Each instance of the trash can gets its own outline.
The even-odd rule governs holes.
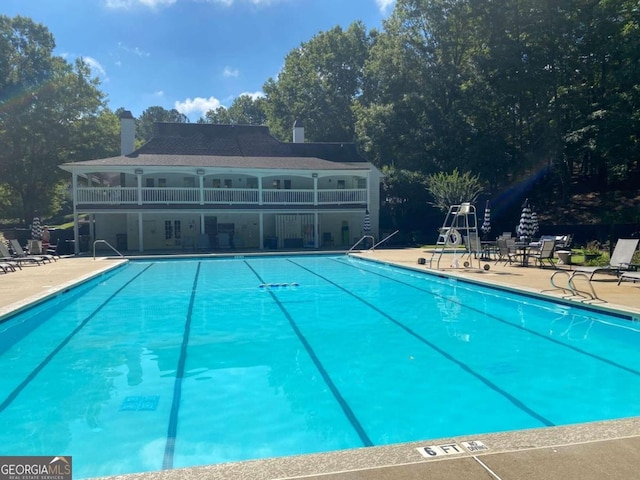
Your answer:
[[[124,251],[128,250],[128,243],[127,234],[120,233],[122,234],[116,234],[116,249],[121,252]]]

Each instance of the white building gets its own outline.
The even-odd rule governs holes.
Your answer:
[[[105,240],[120,250],[147,251],[215,251],[225,249],[278,249],[350,247],[362,237],[366,211],[370,212],[371,234],[377,238],[380,201],[379,197],[380,171],[360,156],[352,143],[304,143],[304,130],[298,121],[294,127],[293,143],[279,142],[263,126],[163,123],[157,124],[157,132],[153,139],[134,151],[135,123],[130,111],[121,115],[122,153],[116,157],[64,164],[59,167],[72,174],[75,250],[79,251],[79,219],[80,215],[89,217],[89,241]]]

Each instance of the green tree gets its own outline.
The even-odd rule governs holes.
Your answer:
[[[266,104],[267,122],[273,135],[283,140],[290,139],[292,126],[296,120],[301,120],[305,126],[305,137],[311,141],[353,141],[355,118],[352,111],[352,105],[354,98],[361,94],[362,86],[363,67],[369,51],[369,37],[363,24],[356,21],[345,31],[340,27],[335,27],[327,32],[322,32],[292,51],[286,56],[283,69],[278,75],[277,80],[269,79],[263,87],[267,99]]]
[[[265,125],[267,120],[266,111],[266,101],[264,97],[260,97],[254,98],[249,95],[242,95],[234,99],[234,100],[228,109],[223,106],[221,106],[213,110],[208,111],[203,118],[199,119],[199,123],[227,124],[246,125]]]
[[[3,74],[0,79],[0,169],[3,173],[0,179],[4,188],[20,207],[23,221],[28,224],[36,211],[43,217],[57,209],[60,192],[58,186],[64,175],[58,165],[70,159],[81,146],[76,142],[82,137],[81,130],[89,119],[98,115],[103,105],[103,95],[98,88],[98,81],[91,77],[89,67],[80,59],[73,65],[52,54],[55,44],[53,37],[45,27],[23,17],[11,18],[0,15],[0,64]]]
[[[141,143],[146,143],[153,137],[155,130],[155,123],[165,122],[174,123],[189,123],[188,117],[174,109],[168,110],[160,106],[151,106],[144,110],[140,117],[136,121],[136,134],[137,140]]]
[[[479,177],[467,172],[460,174],[458,170],[454,169],[452,173],[439,172],[428,176],[425,182],[426,188],[435,201],[429,202],[442,211],[446,212],[451,205],[458,205],[464,203],[475,203],[484,189],[483,184]]]

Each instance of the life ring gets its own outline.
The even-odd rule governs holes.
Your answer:
[[[446,245],[453,246],[458,246],[460,245],[462,241],[462,237],[460,233],[454,228],[449,228],[451,229],[447,230],[445,238],[446,238]]]

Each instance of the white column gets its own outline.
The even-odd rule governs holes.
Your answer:
[[[263,216],[263,212],[259,212],[259,249],[262,250],[264,249],[264,233]]]
[[[199,189],[200,205],[204,205],[204,171],[198,171],[199,181]]]
[[[144,251],[144,247],[143,226],[143,216],[142,212],[138,212],[138,228],[139,248],[139,252],[143,252]]]
[[[142,205],[142,199],[143,201],[142,194],[142,175],[141,171],[136,170],[137,182],[137,189],[138,205]]]
[[[318,204],[318,177],[317,173],[313,173],[312,175],[313,179],[313,203],[316,207]]]
[[[77,178],[77,174],[74,170],[72,173],[72,185],[73,203],[74,239],[74,254],[79,254],[79,230],[77,208],[77,191],[78,183]]]
[[[314,212],[314,247],[318,249],[320,245],[319,240],[319,231],[320,231],[318,222],[319,218],[319,216],[318,211]]]

